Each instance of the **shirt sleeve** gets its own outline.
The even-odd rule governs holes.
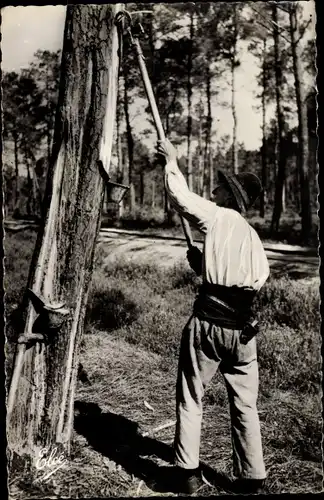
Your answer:
[[[187,183],[183,175],[178,166],[176,161],[171,161],[166,164],[165,169],[165,186],[171,203],[180,215],[187,219],[191,223],[199,230],[204,233],[206,233],[209,222],[213,217],[218,206],[213,202],[205,199],[189,190]]]

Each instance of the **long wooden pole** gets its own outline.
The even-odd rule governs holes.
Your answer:
[[[159,140],[165,140],[165,134],[164,130],[157,106],[152,87],[145,63],[140,43],[137,37],[133,37],[133,44],[135,48],[140,69],[142,78],[144,85],[146,93],[150,106],[158,136]],[[189,223],[187,220],[181,217],[182,226],[188,247],[191,248],[193,245],[193,240]]]

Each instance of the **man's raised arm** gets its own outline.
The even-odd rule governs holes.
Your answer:
[[[215,212],[217,208],[216,204],[196,194],[189,190],[187,182],[178,166],[177,159],[177,154],[175,149],[169,140],[158,141],[157,152],[165,157],[166,162],[165,169],[165,186],[171,203],[180,215],[184,217],[197,228],[201,231],[205,233],[210,220]]]

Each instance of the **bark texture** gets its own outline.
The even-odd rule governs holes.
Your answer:
[[[115,115],[118,68],[118,39],[113,17],[121,6],[111,5],[76,5],[67,7],[61,73],[60,90],[55,127],[52,156],[48,172],[45,200],[45,217],[38,236],[27,285],[49,302],[64,301],[70,313],[59,333],[47,344],[38,342],[27,349],[16,395],[15,404],[8,425],[8,447],[20,455],[25,454],[36,458],[39,448],[59,446],[68,454],[73,423],[74,396],[78,366],[79,349],[83,331],[88,292],[91,279],[95,244],[100,226],[100,216],[104,195],[104,185],[98,169],[98,159],[102,160],[104,166],[108,168],[110,161],[113,125]],[[22,304],[24,332],[37,331],[35,321],[37,314],[25,294]]]

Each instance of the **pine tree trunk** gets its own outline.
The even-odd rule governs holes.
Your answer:
[[[205,136],[204,159],[204,170],[203,193],[203,197],[207,196],[207,193],[211,194],[212,187],[210,175],[211,167],[210,160],[211,138],[212,121],[211,106],[211,75],[209,65],[207,65],[206,70],[206,92],[207,112],[206,127]],[[206,190],[208,185],[208,191]]]
[[[50,127],[48,127],[47,132],[47,152],[48,160],[50,163],[51,147],[51,131]]]
[[[27,183],[28,189],[27,208],[27,215],[30,217],[32,214],[33,199],[31,198],[33,197],[32,180],[30,171],[30,167],[28,159],[25,157],[27,173]]]
[[[283,78],[279,50],[279,38],[277,4],[272,4],[272,17],[274,25],[273,35],[274,39],[275,72],[276,109],[278,125],[278,144],[279,148],[278,169],[276,179],[274,207],[271,225],[271,234],[276,233],[279,229],[279,224],[283,206],[283,193],[286,174],[286,162],[284,142],[284,120],[282,108],[282,96],[281,94],[283,86]]]
[[[44,214],[43,215],[42,199],[42,195],[35,170],[35,162],[33,162],[32,167],[32,177],[33,191],[33,195],[35,202],[35,213],[36,217],[42,219]]]
[[[203,110],[203,106],[201,101],[200,100],[199,110],[199,114],[198,135],[198,187],[197,191],[201,197],[203,195],[204,177],[204,166],[203,159],[202,138],[202,130]]]
[[[128,94],[129,84],[128,80],[127,69],[124,73],[124,110],[126,125],[126,129],[128,152],[128,183],[130,187],[130,195],[129,199],[130,207],[130,213],[133,213],[135,208],[135,189],[133,181],[134,161],[134,143],[131,124],[130,119],[128,99]]]
[[[152,183],[152,200],[151,204],[152,208],[155,208],[155,181],[153,178]]]
[[[211,150],[211,141],[212,123],[211,100],[211,73],[209,65],[207,66],[206,83],[206,87],[207,109],[207,126],[206,149],[206,158],[208,167],[209,177],[209,196],[212,197],[212,191],[214,187],[214,183],[213,166]]]
[[[24,152],[25,162],[27,170],[27,180],[28,190],[27,209],[27,213],[30,217],[31,215],[35,216],[37,215],[36,211],[37,201],[37,192],[35,183],[34,179],[35,175],[34,172],[33,163],[35,162],[35,158],[33,154],[27,150],[27,146],[25,143]]]
[[[145,171],[141,170],[139,176],[140,174],[140,204],[142,208],[144,205],[144,197],[145,191],[144,176],[144,172]]]
[[[190,26],[189,45],[189,49],[187,67],[187,104],[188,108],[187,129],[187,176],[188,186],[191,191],[193,190],[193,183],[192,160],[192,147],[191,143],[192,137],[192,59],[193,55],[192,52],[193,48],[194,30],[194,14],[193,9],[191,6],[190,17]]]
[[[294,75],[298,119],[298,134],[299,152],[297,160],[300,181],[301,203],[301,238],[303,243],[307,243],[310,236],[312,225],[312,219],[310,201],[309,166],[309,144],[308,131],[306,94],[303,81],[303,70],[301,62],[302,58],[298,32],[297,10],[297,6],[293,4],[289,7],[291,43],[293,60]]]
[[[18,136],[16,132],[13,133],[14,146],[14,150],[15,172],[15,188],[14,193],[13,212],[15,213],[18,208],[19,204],[20,187],[19,170],[19,163],[18,142]]]
[[[263,50],[262,55],[263,59],[262,70],[262,136],[261,159],[262,164],[261,169],[261,180],[263,189],[260,195],[260,217],[263,218],[265,217],[265,203],[267,183],[267,165],[266,142],[266,79],[266,54],[267,42],[265,38],[263,41]]]
[[[116,130],[117,150],[118,164],[118,168],[117,183],[124,183],[125,181],[124,170],[124,166],[123,149],[121,127],[122,115],[121,108],[122,104],[120,96],[120,80],[118,84],[117,108],[116,109]],[[119,220],[122,216],[124,211],[124,199],[118,204],[118,216]]]
[[[58,333],[50,332],[37,318],[26,293],[22,302],[24,329],[17,331],[48,333],[49,343],[38,342],[28,348],[24,354],[19,348],[16,358],[17,363],[23,356],[24,362],[15,393],[12,379],[7,407],[13,410],[7,413],[8,444],[10,451],[36,459],[41,448],[62,450],[69,455],[71,434],[73,425],[73,410],[80,345],[82,337],[89,285],[91,281],[95,243],[100,229],[100,216],[104,194],[104,185],[98,166],[98,159],[102,160],[104,166],[109,167],[115,114],[118,67],[117,45],[118,39],[113,19],[121,4],[113,5],[67,5],[61,73],[61,80],[54,135],[52,160],[48,172],[45,200],[45,217],[39,232],[30,270],[28,285],[34,292],[44,297],[46,303],[64,302],[69,314]]]
[[[236,99],[236,71],[235,71],[237,59],[237,43],[238,39],[237,28],[237,7],[234,3],[233,10],[234,8],[234,15],[233,28],[234,32],[233,45],[233,51],[231,61],[231,74],[232,80],[231,84],[232,100],[231,105],[232,109],[233,125],[233,135],[232,152],[232,156],[233,168],[234,174],[238,174],[239,169],[238,164],[238,158],[237,135],[237,122]]]

